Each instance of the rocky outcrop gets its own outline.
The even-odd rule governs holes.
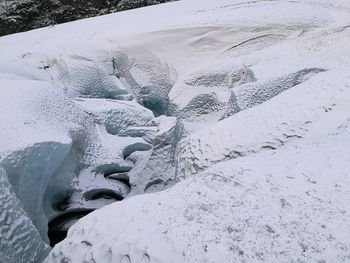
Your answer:
[[[29,30],[52,25],[63,23],[80,19],[90,17],[106,14],[119,11],[147,6],[157,4],[174,1],[175,0],[89,0],[85,1],[81,0],[7,0],[0,2],[0,36]]]

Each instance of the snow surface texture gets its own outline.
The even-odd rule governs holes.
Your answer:
[[[54,244],[63,239],[68,228],[68,237],[54,247],[45,262],[350,262],[350,194],[349,190],[350,86],[349,64],[350,6],[347,1],[256,1],[232,0],[210,1],[183,0],[178,2],[100,17],[0,38],[0,164],[4,169],[5,187],[14,189],[6,198],[23,209],[16,212],[1,205],[1,213],[23,220],[23,236],[31,236],[32,243],[19,239],[9,230],[6,238],[0,241],[1,253],[25,263],[37,252],[36,262],[48,252],[44,242]],[[1,218],[0,229],[6,229],[9,223]]]

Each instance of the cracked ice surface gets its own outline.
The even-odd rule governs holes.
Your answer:
[[[350,194],[347,186],[350,182],[348,174],[350,153],[348,147],[350,131],[350,117],[349,112],[318,136],[276,151],[263,151],[248,158],[242,158],[217,164],[206,171],[180,183],[165,192],[136,197],[104,208],[81,220],[69,233],[66,241],[56,246],[46,262],[60,262],[62,252],[70,262],[93,260],[97,262],[123,262],[126,258],[133,262],[262,262],[279,262],[289,259],[302,262],[318,261],[333,262],[345,262],[350,259],[348,234],[349,222],[347,213]],[[95,222],[103,222],[98,228]],[[115,230],[116,235],[110,233],[110,229]],[[319,164],[315,169],[314,163]]]

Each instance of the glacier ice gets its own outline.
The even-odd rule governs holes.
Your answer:
[[[9,181],[6,173],[3,168],[0,168],[0,199],[1,203],[0,216],[0,231],[1,235],[0,246],[0,252],[1,262],[15,263],[30,262],[40,262],[49,254],[49,246],[43,241],[39,233],[23,208],[20,201],[16,196]]]
[[[144,193],[155,192],[163,190],[171,186],[176,182],[175,159],[175,150],[178,142],[182,137],[182,124],[174,117],[161,116],[155,119],[157,123],[158,129],[157,133],[153,136],[153,151],[146,163],[141,172],[142,177],[136,182],[138,193]]]
[[[0,141],[1,148],[0,163],[7,173],[11,185],[25,212],[24,217],[33,224],[40,235],[41,241],[53,245],[63,239],[69,227],[81,217],[103,206],[135,194],[144,191],[145,185],[152,183],[145,177],[139,178],[145,163],[151,154],[153,141],[159,129],[153,112],[141,106],[134,100],[128,101],[116,95],[134,96],[129,92],[125,92],[122,82],[107,82],[112,78],[119,78],[107,74],[103,65],[99,67],[79,56],[72,58],[60,57],[60,63],[66,66],[62,68],[56,65],[49,69],[43,69],[52,75],[53,83],[42,76],[34,80],[15,75],[5,74],[0,82],[2,87],[11,87],[11,89],[2,91],[0,108],[2,113],[0,119],[2,126]],[[11,102],[19,103],[15,111]],[[99,86],[95,86],[101,79],[106,81]],[[84,73],[89,73],[90,68],[98,75]],[[34,65],[38,61],[31,56]],[[130,169],[135,171],[129,175]]]
[[[173,85],[176,78],[176,73],[166,64],[161,62],[159,58],[150,51],[144,50],[140,54],[140,50],[119,51],[113,58],[113,66],[115,73],[126,86],[139,103],[148,109],[150,109],[156,116],[167,115],[169,111],[169,97],[168,95]]]

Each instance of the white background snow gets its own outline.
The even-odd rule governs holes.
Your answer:
[[[0,38],[0,201],[0,255],[8,262],[41,262],[49,252],[48,223],[69,213],[90,213],[71,227],[65,240],[54,247],[44,262],[310,262],[350,262],[350,2],[345,0],[248,1],[240,0],[184,0],[78,21]],[[110,193],[110,198],[96,198],[100,193]],[[65,221],[60,227],[66,229],[69,224]]]

